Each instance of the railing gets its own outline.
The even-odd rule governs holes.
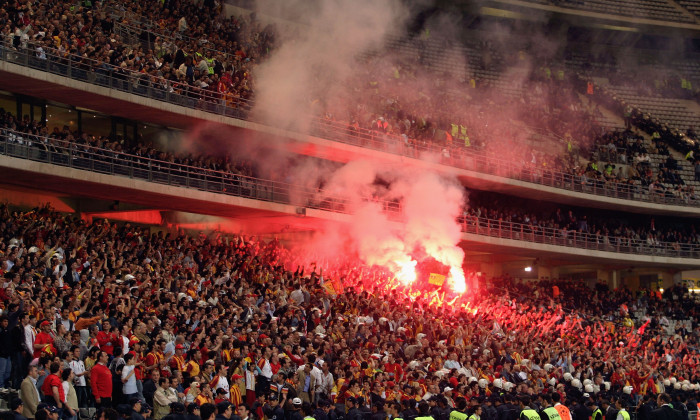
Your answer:
[[[698,206],[695,197],[678,197],[645,189],[640,186],[587,179],[585,177],[522,162],[514,162],[492,154],[461,146],[446,148],[435,144],[425,143],[367,129],[351,127],[347,124],[312,117],[309,134],[339,142],[418,159],[423,153],[431,153],[435,156],[434,160],[442,164],[474,171],[564,190],[627,200],[686,206]],[[139,96],[230,117],[262,123],[267,122],[254,119],[250,112],[253,102],[209,90],[192,87],[185,84],[172,83],[162,78],[117,67],[83,57],[66,54],[60,55],[47,50],[45,60],[28,51],[17,51],[5,45],[0,45],[0,60],[55,74]]]
[[[518,223],[467,216],[461,220],[463,232],[485,236],[550,245],[561,246],[580,249],[628,254],[696,259],[700,258],[700,245],[685,243],[677,243],[656,241],[649,243],[645,240],[637,240],[629,238],[601,235],[558,228],[550,228]]]
[[[286,183],[245,176],[230,172],[199,168],[120,152],[77,144],[27,133],[22,133],[10,130],[0,130],[0,155],[3,155],[99,173],[120,176],[152,182],[257,200],[343,213],[347,212],[348,204],[344,198],[326,196],[323,192]],[[400,215],[400,207],[394,202],[381,203],[386,211]]]
[[[137,179],[161,184],[195,189],[209,192],[347,214],[352,211],[352,204],[344,197],[330,197],[322,191],[300,187],[292,184],[244,176],[229,172],[206,169],[93,147],[10,130],[1,130],[0,135],[0,155],[4,155],[88,171]],[[662,242],[651,244],[644,241],[618,237],[608,237],[560,229],[544,228],[524,224],[467,216],[458,220],[464,232],[484,236],[551,245],[618,253],[695,259],[700,258],[700,246],[693,244]],[[365,200],[376,202],[394,220],[402,219],[402,207],[399,202],[373,199],[369,197]]]

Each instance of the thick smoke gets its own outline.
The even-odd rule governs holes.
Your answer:
[[[308,116],[323,106],[328,99],[338,95],[345,87],[343,82],[354,72],[358,70],[356,57],[367,50],[379,46],[388,32],[398,28],[407,17],[407,13],[398,0],[302,0],[284,1],[282,11],[279,0],[261,0],[258,4],[258,12],[276,15],[284,15],[285,11],[294,11],[295,15],[303,16],[305,21],[303,26],[280,27],[279,44],[269,58],[256,69],[256,103],[253,113],[259,119],[281,127],[303,130],[308,123]]]
[[[409,168],[389,167],[364,160],[352,162],[332,174],[324,191],[318,199],[337,196],[348,197],[347,210],[352,214],[350,223],[331,234],[333,243],[322,232],[313,246],[315,255],[326,253],[328,258],[334,255],[355,255],[365,264],[385,267],[393,271],[398,279],[406,283],[412,283],[416,278],[415,266],[420,262],[432,258],[450,268],[451,287],[457,291],[464,291],[464,275],[462,267],[465,252],[458,245],[461,239],[461,230],[457,220],[465,202],[464,188],[454,179],[447,178],[434,173],[418,171]]]
[[[253,117],[275,126],[305,132],[312,115],[342,119],[346,116],[372,112],[357,107],[368,94],[367,83],[379,74],[404,73],[404,62],[412,66],[416,58],[386,53],[384,44],[387,34],[399,33],[405,26],[410,13],[399,0],[296,0],[279,3],[275,0],[259,0],[257,9],[260,13],[303,20],[302,26],[280,27],[279,43],[268,59],[256,68],[256,94]],[[342,255],[357,257],[365,264],[384,267],[394,272],[399,280],[409,283],[416,279],[416,264],[431,257],[450,268],[452,289],[464,291],[464,278],[462,267],[464,252],[458,245],[462,233],[456,220],[464,203],[464,190],[458,182],[437,175],[405,168],[388,168],[383,164],[368,160],[350,162],[341,167],[311,160],[285,161],[286,180],[293,184],[321,190],[314,199],[319,203],[342,206],[351,215],[349,224],[320,231],[311,245],[311,253],[323,257],[327,261],[336,260]],[[411,86],[405,86],[391,96],[410,95],[417,98],[432,89],[431,75],[413,75]],[[366,61],[368,51],[381,51],[379,59],[384,62]]]

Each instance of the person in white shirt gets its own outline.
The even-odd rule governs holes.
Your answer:
[[[228,401],[230,398],[230,387],[229,383],[227,379],[227,366],[222,364],[219,368],[217,375],[214,379],[217,379],[212,388],[212,391],[215,392],[219,389],[223,389],[225,392],[225,397]]]
[[[88,396],[85,376],[86,372],[84,362],[80,359],[81,351],[80,347],[75,345],[71,347],[71,351],[73,354],[73,359],[69,362],[69,366],[73,372],[74,376],[73,384],[78,398],[78,407],[81,408],[87,407]]]
[[[329,367],[328,363],[323,363],[321,366],[321,373],[320,378],[315,381],[316,386],[315,393],[317,397],[323,395],[325,399],[329,399],[331,394],[332,389],[334,385],[334,381],[333,374],[329,371]]]
[[[138,394],[138,390],[136,382],[135,369],[135,360],[133,354],[127,354],[124,358],[126,364],[122,370],[122,374],[123,392],[124,396],[127,401],[134,397]]]
[[[25,341],[25,345],[31,355],[34,351],[34,343],[37,333],[35,328],[37,320],[35,315],[30,315],[28,324],[24,328]]]
[[[297,284],[295,289],[290,295],[290,299],[297,305],[301,305],[304,301],[304,295],[302,289],[301,284]]]
[[[78,416],[78,406],[76,394],[72,384],[74,377],[74,375],[71,369],[66,369],[61,372],[63,393],[65,397],[64,410],[64,420],[77,420]]]
[[[461,367],[457,354],[453,352],[454,353],[450,353],[448,360],[445,361],[444,366],[445,369],[460,369]]]
[[[129,343],[130,341],[130,333],[129,335],[130,330],[128,325],[123,325],[121,329],[121,333],[120,337],[122,345],[123,353],[124,354],[125,354],[129,353],[130,349]]]

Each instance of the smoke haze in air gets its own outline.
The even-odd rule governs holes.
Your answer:
[[[358,70],[357,55],[369,49],[379,47],[387,33],[401,27],[408,13],[398,0],[342,0],[312,1],[300,0],[284,1],[282,7],[279,0],[260,0],[257,4],[257,11],[283,17],[288,10],[304,18],[305,24],[300,26],[279,26],[279,42],[271,56],[256,68],[256,99],[253,114],[262,120],[281,127],[302,130],[307,126],[309,115],[345,88],[344,81]]]

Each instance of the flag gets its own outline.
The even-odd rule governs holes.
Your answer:
[[[429,280],[429,284],[437,285],[438,286],[442,286],[444,283],[446,276],[444,275],[439,274],[435,273],[430,273]]]

